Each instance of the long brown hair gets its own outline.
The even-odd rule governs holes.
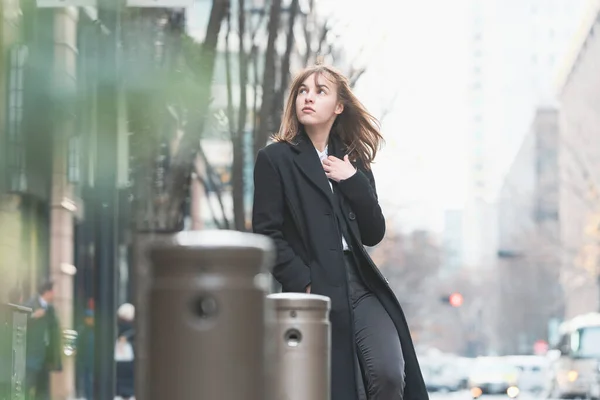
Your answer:
[[[366,109],[353,93],[348,80],[341,72],[331,66],[315,65],[305,69],[297,75],[290,86],[288,99],[285,107],[279,132],[272,137],[276,141],[292,143],[301,131],[302,127],[296,115],[295,104],[300,87],[307,78],[314,74],[316,79],[320,76],[324,76],[331,81],[336,83],[338,99],[344,106],[343,112],[337,116],[332,128],[331,134],[339,136],[348,149],[349,158],[354,161],[359,159],[367,169],[373,161],[379,148],[383,142],[383,138],[381,134],[379,121],[370,113]]]

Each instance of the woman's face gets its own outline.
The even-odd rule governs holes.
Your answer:
[[[296,100],[296,114],[299,122],[305,126],[314,126],[332,124],[337,116],[343,111],[343,106],[338,100],[337,92],[338,88],[335,82],[324,74],[317,75],[313,74],[306,78],[299,88]]]

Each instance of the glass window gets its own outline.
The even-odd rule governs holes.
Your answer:
[[[9,71],[7,97],[7,117],[6,121],[7,143],[7,149],[6,158],[8,161],[7,167],[8,179],[10,190],[18,191],[22,191],[26,189],[25,175],[25,162],[24,143],[22,131],[23,102],[24,82],[24,69],[28,51],[27,47],[23,45],[16,45],[9,50],[8,59]]]
[[[586,358],[600,358],[600,327],[586,327],[578,330],[571,335],[571,350],[575,356]]]

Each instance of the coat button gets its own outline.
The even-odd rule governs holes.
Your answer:
[[[353,221],[357,218],[356,217],[354,213],[352,212],[351,211],[348,215],[349,219]]]

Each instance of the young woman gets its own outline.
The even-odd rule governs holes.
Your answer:
[[[346,78],[332,67],[318,65],[302,71],[292,83],[281,126],[274,143],[260,150],[257,156],[254,173],[255,190],[253,216],[253,232],[269,236],[276,243],[277,259],[272,273],[285,292],[306,292],[331,297],[332,351],[332,400],[427,400],[428,396],[402,309],[387,282],[369,256],[364,247],[377,245],[385,235],[385,220],[378,202],[373,175],[370,167],[382,139],[377,122],[353,94]]]

